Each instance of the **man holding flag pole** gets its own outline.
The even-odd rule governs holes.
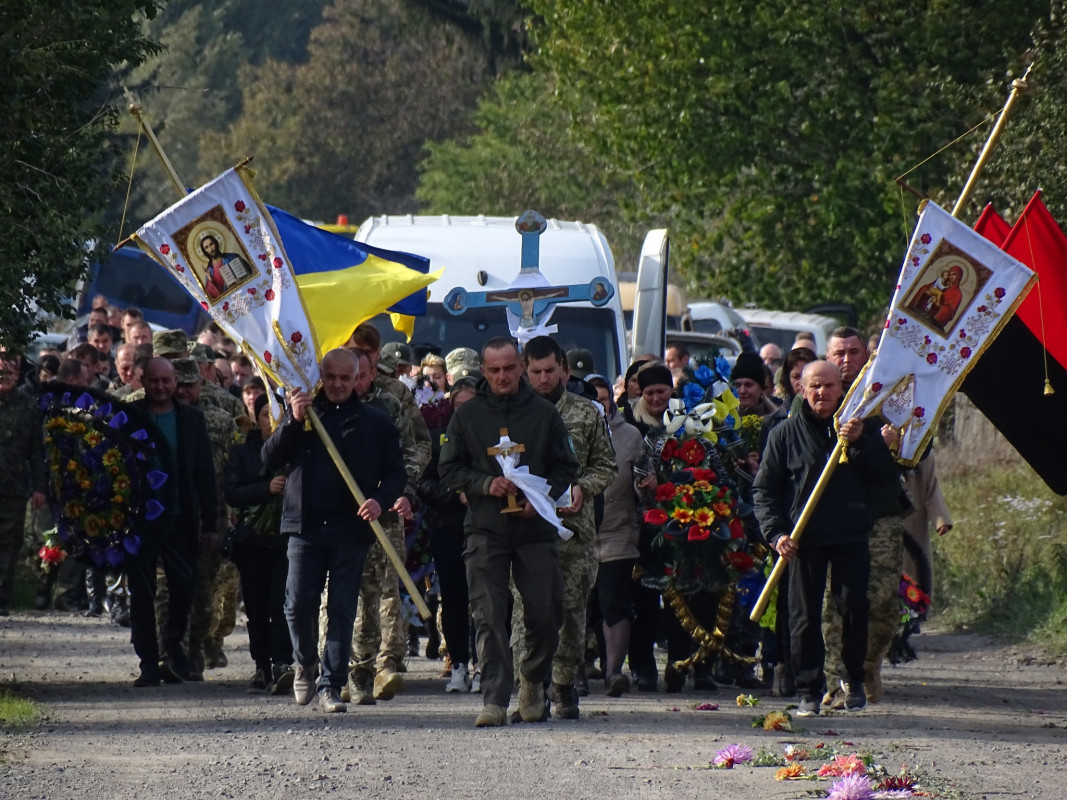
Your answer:
[[[425,287],[439,276],[428,272],[427,258],[368,247],[307,225],[277,210],[279,225],[256,194],[245,162],[181,199],[130,237],[176,279],[202,306],[270,381],[280,386],[312,394],[320,384],[319,357],[344,344],[356,324],[386,309],[409,315],[425,304]],[[225,252],[235,254],[252,269],[228,277],[226,290],[213,297],[208,296],[206,262],[198,243],[208,235],[216,239]],[[359,508],[367,500],[311,405],[305,421],[320,437]],[[368,523],[411,594],[421,617],[429,619],[430,613],[376,518]],[[293,260],[288,257],[279,228],[298,246]],[[139,109],[133,110],[156,148],[161,152],[149,127],[139,116]],[[169,168],[175,186],[184,185]]]
[[[1021,79],[1014,79],[1009,97],[950,215],[928,201],[910,242],[876,353],[851,388],[836,418],[840,422],[877,414],[899,430],[898,462],[913,467],[932,438],[939,418],[983,352],[1005,327],[1036,281],[1034,272],[955,219],[968,198],[1019,95],[1027,92],[1030,67]],[[798,542],[848,443],[840,437],[788,538]],[[952,312],[932,321],[922,300],[929,285],[947,273],[954,274]],[[751,620],[760,620],[787,563],[780,558],[752,609]]]

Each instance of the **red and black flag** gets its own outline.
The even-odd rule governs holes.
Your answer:
[[[1067,452],[1067,269],[1067,237],[1047,209],[1037,191],[1014,226],[1010,226],[988,205],[975,225],[975,230],[1035,271],[1039,277],[1038,284],[970,372],[961,389],[1023,457],[1055,493],[1067,495],[1067,470],[1063,465],[1063,454]],[[1046,394],[1046,374],[1051,392]]]

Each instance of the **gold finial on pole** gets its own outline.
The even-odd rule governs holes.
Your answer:
[[[129,105],[128,110],[138,121],[145,134],[165,169],[180,198],[184,197],[187,193],[186,186],[181,180],[169,158],[164,151],[151,126],[142,116],[142,106],[130,90],[124,86],[123,91]]]
[[[1005,125],[1016,100],[1019,95],[1028,93],[1031,87],[1027,79],[1033,67],[1032,63],[1022,77],[1012,82],[1012,89],[996,123],[993,128],[973,169],[951,213],[952,217],[957,217],[972,193],[977,179],[985,164]]]

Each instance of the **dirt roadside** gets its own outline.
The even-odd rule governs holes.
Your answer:
[[[411,659],[408,690],[391,701],[326,717],[315,706],[297,707],[288,698],[247,695],[244,689],[251,672],[243,627],[228,640],[229,668],[209,672],[205,683],[134,690],[135,662],[126,629],[66,614],[28,612],[0,620],[0,682],[43,704],[47,718],[35,729],[0,736],[0,798],[127,800],[147,798],[246,798],[288,800],[319,797],[424,798],[523,798],[541,795],[563,798],[791,798],[829,787],[829,782],[776,782],[774,768],[706,769],[718,749],[734,742],[781,753],[787,744],[872,753],[892,774],[905,765],[926,775],[937,797],[1064,799],[1063,774],[1067,764],[1067,691],[1064,664],[1044,662],[1029,651],[993,645],[975,636],[927,631],[913,640],[921,660],[884,671],[886,699],[858,714],[838,712],[798,722],[804,729],[794,734],[753,729],[752,718],[787,705],[777,698],[763,697],[756,709],[736,705],[737,689],[721,688],[716,693],[636,694],[610,700],[598,687],[582,703],[582,720],[482,730],[472,728],[481,697],[444,694],[439,661]],[[696,710],[701,703],[718,704],[717,710]]]

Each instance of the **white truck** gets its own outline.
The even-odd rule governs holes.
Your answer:
[[[374,246],[417,254],[430,258],[430,271],[444,269],[443,276],[430,286],[427,314],[416,319],[412,343],[436,344],[443,355],[458,346],[478,349],[490,337],[510,335],[503,306],[472,307],[455,316],[442,306],[447,293],[459,287],[470,293],[504,291],[512,284],[520,270],[521,237],[516,228],[516,217],[403,215],[370,217],[359,227],[354,239]],[[610,300],[598,307],[587,301],[557,304],[550,323],[559,327],[553,336],[565,350],[577,347],[588,349],[593,354],[595,371],[613,378],[627,368],[628,356],[622,310],[613,256],[607,241],[595,225],[549,219],[539,239],[539,268],[550,286],[590,284],[597,278],[606,279],[615,290]],[[388,340],[398,338],[385,314],[372,320]]]

